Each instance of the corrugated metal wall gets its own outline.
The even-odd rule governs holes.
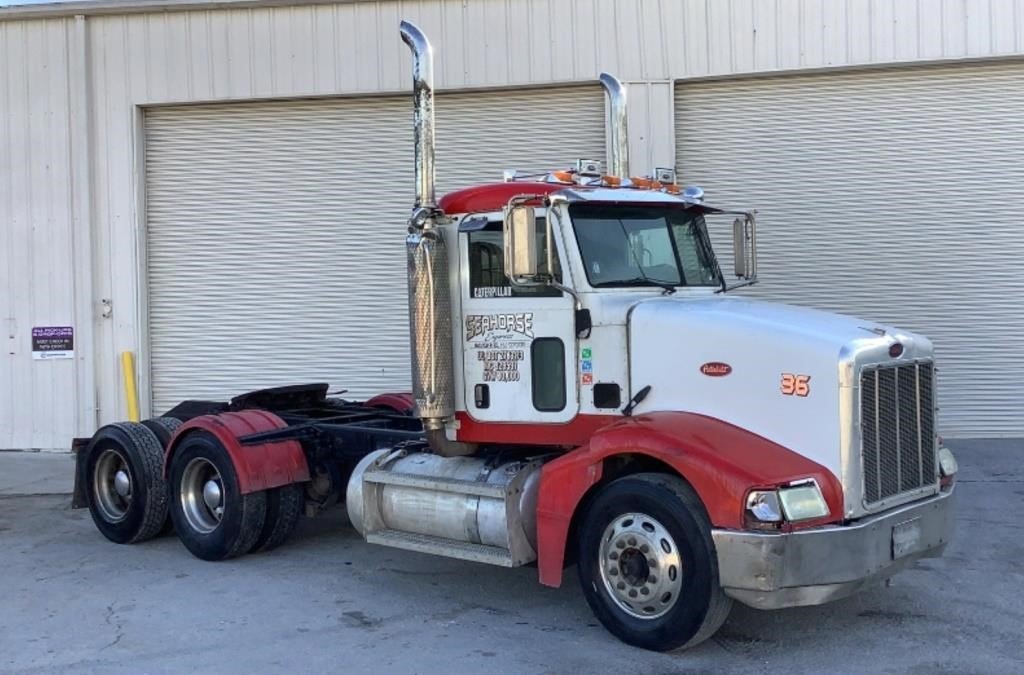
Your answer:
[[[592,80],[605,69],[634,84],[630,117],[635,170],[648,170],[644,162],[670,164],[673,146],[670,84],[673,79],[800,69],[1024,54],[1024,0],[776,0],[636,0],[473,0],[382,0],[309,6],[92,16],[41,21],[3,21],[20,10],[0,10],[0,92],[10,113],[0,125],[0,143],[18,169],[56,176],[44,186],[10,170],[0,177],[0,197],[7,212],[41,225],[30,238],[54,243],[52,256],[37,258],[36,265],[52,281],[73,261],[78,332],[91,339],[89,318],[98,316],[100,298],[111,299],[113,315],[96,319],[94,361],[78,362],[78,380],[65,363],[30,364],[24,351],[6,352],[0,381],[0,445],[64,447],[69,424],[88,434],[96,423],[125,417],[116,356],[121,349],[138,350],[145,338],[140,283],[142,204],[140,106],[187,102],[402,92],[408,87],[408,54],[396,36],[399,16],[419,22],[436,43],[439,88],[479,88]],[[7,280],[3,302],[19,304],[0,316],[16,342],[26,340],[25,322],[57,320],[55,292],[30,291]],[[77,389],[78,421],[55,422],[69,406],[61,399]],[[91,232],[92,255],[69,255],[71,219],[76,250],[89,249],[79,233]],[[2,254],[17,259],[7,269],[22,269],[25,263],[12,239]],[[61,374],[32,383],[43,365]],[[41,394],[52,382],[55,400]],[[145,398],[149,383],[139,383]]]
[[[299,382],[327,382],[357,399],[410,388],[405,224],[413,201],[413,145],[392,140],[411,136],[408,96],[153,108],[146,113],[150,361],[154,410],[162,411],[189,397],[222,400],[247,390]],[[438,194],[473,185],[485,174],[495,179],[509,166],[527,169],[571,164],[578,157],[603,156],[605,131],[602,89],[592,86],[446,94],[437,97],[437,108],[447,113],[436,122]]]
[[[1024,176],[1024,62],[923,67],[681,84],[677,88],[679,175],[706,188],[710,204],[728,200],[730,206],[758,209],[761,284],[740,291],[745,295],[848,313],[921,333],[935,341],[940,432],[948,436],[1024,436],[1024,278],[1019,269],[1024,244],[1021,202]],[[729,251],[730,234],[720,227],[716,250]]]

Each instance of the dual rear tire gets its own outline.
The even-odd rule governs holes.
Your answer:
[[[215,437],[203,431],[194,431],[185,436],[174,455],[165,481],[164,474],[165,448],[181,422],[168,418],[160,418],[140,423],[119,423],[106,426],[94,435],[86,449],[82,467],[87,505],[98,530],[111,541],[126,544],[142,542],[169,530],[171,525],[190,552],[203,560],[223,560],[251,552],[272,550],[285,542],[294,530],[300,517],[305,498],[303,486],[295,484],[243,495],[231,457]]]
[[[269,551],[283,544],[292,533],[300,517],[304,493],[302,487],[295,484],[247,494],[241,494],[237,473],[229,453],[215,437],[205,431],[195,431],[188,434],[177,448],[171,463],[169,475],[171,495],[170,515],[176,532],[183,543],[196,557],[211,561],[228,559],[250,552]]]
[[[153,538],[164,528],[168,511],[168,494],[162,471],[164,454],[164,447],[150,429],[138,423],[118,423],[104,426],[93,436],[85,450],[84,467],[84,479],[86,503],[97,529],[112,542],[125,544],[138,543]]]

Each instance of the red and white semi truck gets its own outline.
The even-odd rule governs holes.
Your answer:
[[[756,239],[753,215],[711,208],[698,188],[678,189],[671,171],[657,170],[652,178],[629,178],[623,86],[612,76],[601,76],[611,103],[611,166],[607,176],[589,161],[569,170],[466,188],[435,201],[432,48],[419,28],[403,21],[400,33],[413,52],[416,199],[407,235],[412,394],[384,394],[360,403],[327,396],[327,384],[282,387],[243,394],[228,402],[186,401],[156,420],[106,425],[78,448],[75,505],[88,507],[100,532],[117,543],[139,543],[169,528],[200,558],[216,561],[283,544],[299,518],[344,501],[353,527],[370,543],[507,567],[536,564],[541,585],[559,586],[566,568],[575,562],[584,595],[603,626],[627,643],[658,651],[692,646],[713,635],[735,601],[765,609],[824,603],[847,595],[944,549],[951,536],[955,460],[936,435],[933,345],[920,335],[860,319],[735,297],[727,292],[756,278]],[[711,248],[707,220],[723,213],[732,220],[736,279],[729,286]]]

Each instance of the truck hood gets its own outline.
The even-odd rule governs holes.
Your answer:
[[[887,350],[897,341],[904,345],[904,358],[930,357],[933,346],[925,337],[859,318],[735,297],[694,298],[658,297],[638,301],[627,314],[631,392],[650,385],[651,392],[637,410],[684,410],[718,418],[762,436],[814,460],[842,478],[840,450],[841,423],[849,425],[852,412],[840,409],[841,387],[855,387],[854,369],[867,361],[891,361]],[[786,382],[804,382],[805,387],[786,387]],[[852,397],[843,398],[849,408]]]

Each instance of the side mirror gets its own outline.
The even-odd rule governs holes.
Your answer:
[[[735,218],[733,225],[733,252],[735,272],[735,276],[747,280],[756,279],[757,269],[756,236],[755,222],[753,214],[747,214],[746,218]]]
[[[536,219],[534,208],[522,205],[511,205],[505,208],[503,227],[504,231],[504,250],[506,275],[511,279],[530,279],[538,275]]]

